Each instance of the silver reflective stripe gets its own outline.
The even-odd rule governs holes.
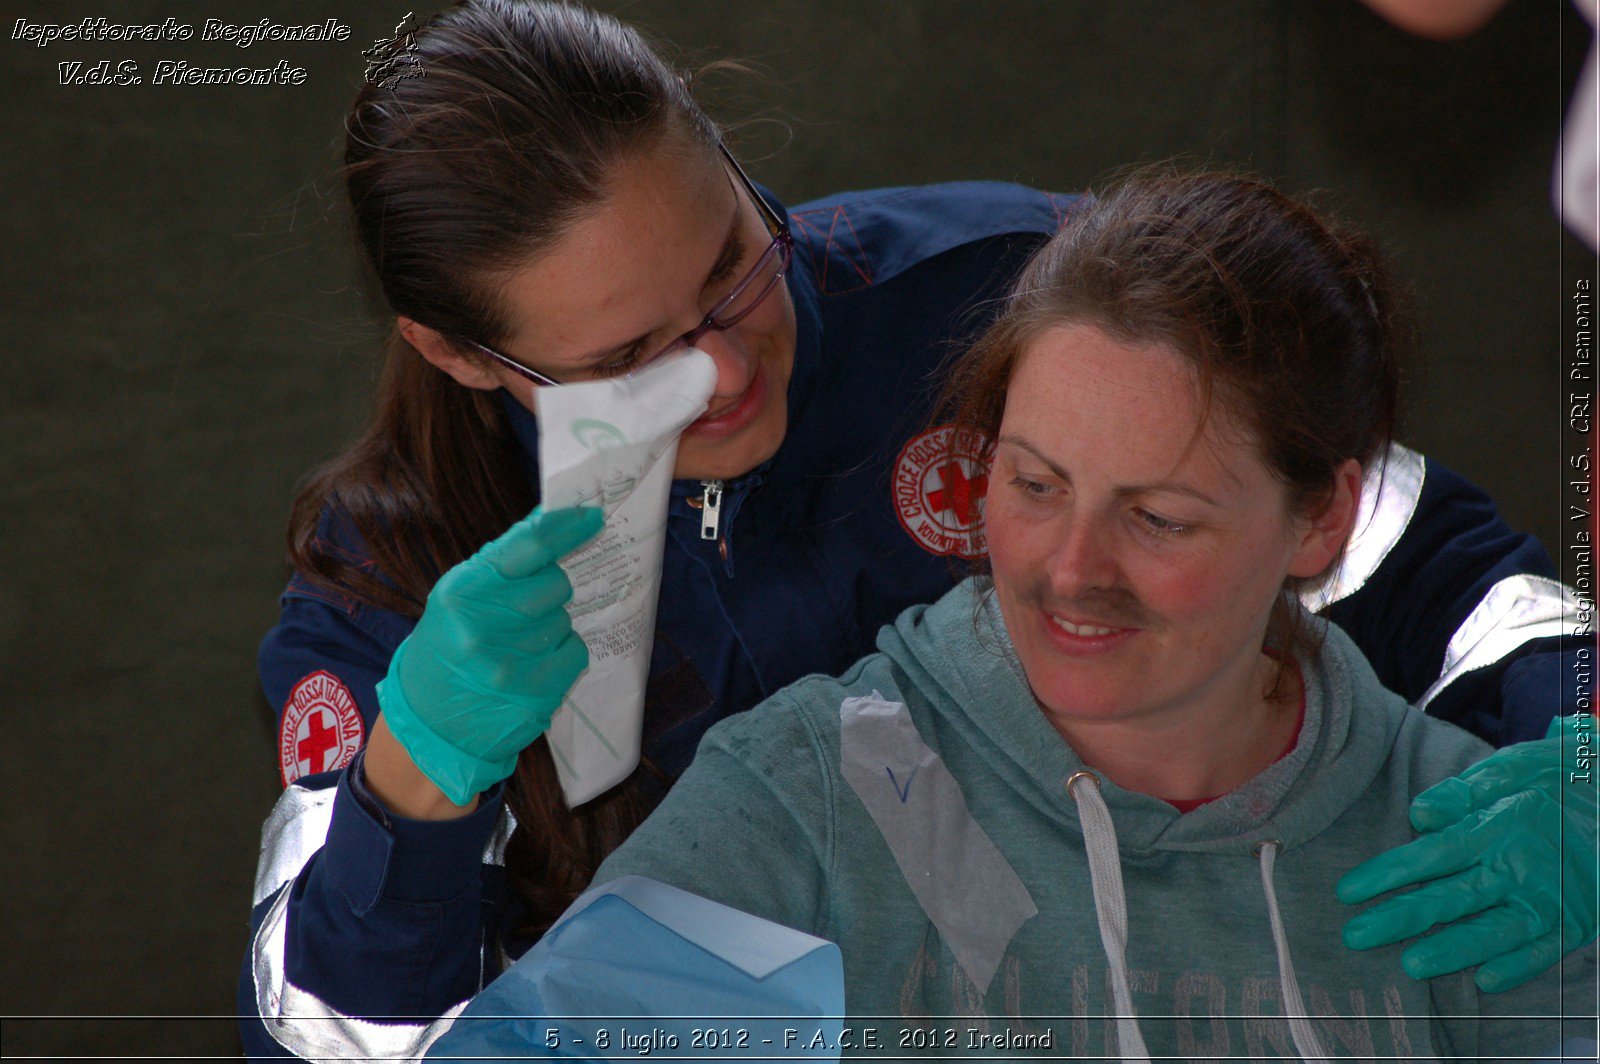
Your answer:
[[[1553,636],[1578,634],[1582,629],[1576,593],[1553,579],[1519,574],[1497,581],[1453,635],[1446,649],[1441,676],[1416,703],[1423,708],[1461,675],[1495,664],[1531,640]]]
[[[904,704],[886,701],[875,690],[870,697],[846,698],[841,703],[841,771],[879,829],[914,896],[980,994],[985,994],[1017,929],[1038,912],[1027,889],[999,849],[972,816],[959,785],[938,755],[925,744]]]
[[[364,1057],[398,1060],[419,1057],[448,1027],[467,1002],[460,1002],[432,1024],[390,1025],[356,1019],[337,1012],[313,994],[291,984],[286,979],[285,935],[290,884],[325,842],[329,828],[337,787],[312,789],[292,784],[280,797],[263,827],[261,852],[255,881],[253,906],[278,893],[251,945],[257,1009],[271,1035],[291,1052],[311,1060],[344,1061]],[[517,822],[504,808],[484,851],[484,864],[503,865],[505,846]],[[480,946],[480,988],[484,960]]]
[[[462,1001],[444,1012],[440,1018],[428,1024],[381,1024],[344,1015],[314,995],[286,981],[284,961],[289,889],[283,889],[263,920],[252,945],[252,960],[257,1006],[261,1019],[273,1038],[291,1052],[313,1062],[342,1062],[356,1059],[409,1060],[419,1059],[431,1044],[447,1030],[468,1002]]]
[[[486,864],[503,866],[505,849],[510,838],[517,826],[517,821],[507,806],[502,805],[502,813],[486,846],[483,861]]]
[[[295,878],[324,843],[330,826],[336,786],[312,790],[292,783],[280,797],[263,826],[261,847],[254,887],[253,906],[258,905],[287,882]],[[503,865],[505,848],[517,821],[503,806],[502,813],[486,846],[483,859],[485,864]]]
[[[1366,471],[1356,525],[1342,563],[1322,584],[1306,590],[1301,597],[1303,604],[1312,611],[1320,611],[1360,590],[1403,536],[1416,510],[1425,478],[1425,459],[1421,454],[1397,443],[1392,443],[1384,460]]]
[[[315,790],[291,784],[279,798],[262,829],[261,851],[255,880],[252,906],[259,905],[287,882],[295,878],[314,853],[322,847],[329,828],[336,788],[330,787]]]

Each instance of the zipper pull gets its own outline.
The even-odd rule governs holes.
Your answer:
[[[704,487],[701,535],[701,540],[715,540],[719,538],[720,509],[722,500],[723,488],[723,480],[701,481]]]

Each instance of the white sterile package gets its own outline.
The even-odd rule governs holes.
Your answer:
[[[547,509],[599,504],[605,512],[605,526],[597,539],[560,562],[575,589],[568,607],[574,630],[589,648],[590,663],[552,719],[547,735],[566,802],[575,808],[625,779],[639,762],[644,700],[665,544],[667,503],[679,436],[707,408],[717,374],[710,356],[693,348],[626,379],[592,381],[533,390],[540,438],[541,504]]]

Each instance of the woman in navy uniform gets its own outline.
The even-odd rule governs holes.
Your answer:
[[[870,649],[878,627],[953,585],[987,486],[981,455],[954,454],[929,418],[942,359],[965,344],[1030,253],[1072,217],[1073,199],[991,182],[853,193],[787,209],[748,179],[678,74],[630,29],[578,6],[475,0],[436,16],[410,37],[407,74],[366,86],[347,120],[345,183],[364,250],[395,318],[373,423],[353,448],[316,473],[295,503],[289,534],[294,573],[260,655],[264,688],[280,714],[280,767],[287,790],[265,826],[249,950],[240,987],[245,1045],[251,1056],[417,1056],[503,963],[534,942],[685,767],[705,729],[809,672],[838,672]],[[561,606],[570,590],[554,561],[598,528],[589,513],[539,510],[533,389],[630,372],[692,343],[712,356],[718,379],[708,408],[678,449],[646,709],[643,764],[629,781],[574,811],[564,806],[541,730],[588,659]],[[1560,635],[1572,625],[1543,550],[1505,527],[1480,491],[1416,453],[1397,446],[1370,490],[1344,580],[1315,603],[1349,631],[1387,685],[1498,744],[1539,737],[1562,704]],[[1496,954],[1434,958],[1458,968]],[[1559,876],[1558,859],[1531,874]]]

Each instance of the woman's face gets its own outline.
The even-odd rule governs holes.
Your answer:
[[[620,164],[612,176],[612,191],[600,209],[575,223],[557,244],[511,276],[501,292],[509,308],[512,331],[501,352],[562,382],[621,375],[700,323],[706,313],[746,275],[772,239],[756,204],[716,155],[675,141]],[[708,332],[696,342],[717,364],[716,386],[705,415],[689,427],[680,441],[675,470],[677,478],[726,479],[749,471],[775,453],[786,431],[786,398],[795,347],[795,312],[786,285],[780,283],[750,314],[731,330]],[[531,408],[532,386],[505,368],[493,368],[498,381]]]
[[[1050,328],[1025,348],[1011,378],[986,502],[986,531],[998,603],[1034,693],[1059,731],[1077,722],[1179,720],[1189,710],[1226,707],[1228,699],[1260,698],[1263,637],[1272,607],[1286,576],[1314,576],[1329,564],[1344,536],[1288,512],[1286,492],[1239,432],[1215,415],[1196,439],[1200,413],[1197,384],[1188,361],[1160,346],[1123,347],[1093,326]]]

